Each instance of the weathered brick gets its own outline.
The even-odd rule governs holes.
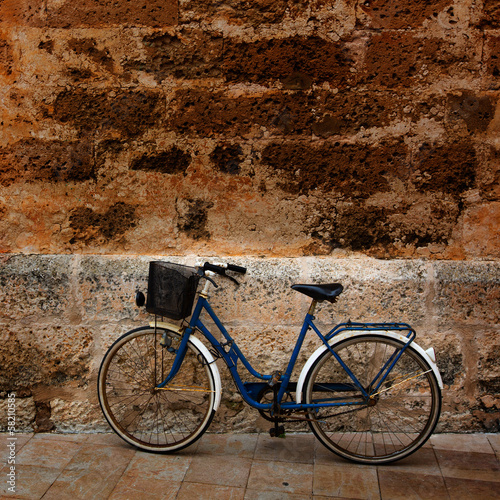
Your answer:
[[[68,123],[79,130],[80,134],[87,135],[98,130],[114,130],[126,137],[133,137],[141,134],[150,128],[161,123],[164,111],[164,104],[161,93],[150,91],[102,91],[71,90],[61,92],[57,97],[53,106],[52,116],[58,121],[64,124]]]
[[[452,128],[458,122],[464,122],[469,133],[480,132],[486,131],[495,114],[496,104],[497,100],[488,95],[477,94],[469,91],[463,91],[456,95],[449,95],[447,101],[447,116],[449,124]]]
[[[92,209],[85,206],[74,208],[69,214],[69,226],[73,233],[69,241],[70,244],[77,244],[83,242],[88,243],[97,239],[101,243],[120,237],[128,230],[136,226],[136,219],[135,206],[124,202],[117,202],[111,206],[103,213],[97,213]]]
[[[278,176],[280,187],[289,193],[306,194],[317,189],[323,192],[334,193],[344,196],[366,198],[376,192],[384,192],[389,190],[388,175],[406,177],[408,169],[407,147],[401,142],[394,141],[390,143],[376,146],[357,145],[336,143],[327,143],[318,147],[313,147],[308,143],[279,143],[267,145],[262,154],[262,163],[272,168],[272,175]]]
[[[500,200],[500,149],[490,148],[488,159],[483,165],[483,170],[478,183],[480,187],[482,199],[486,201],[495,201]]]
[[[116,2],[112,0],[82,0],[77,3],[67,0],[63,2],[48,2],[46,25],[53,28],[99,27],[113,25],[158,27],[169,26],[177,24],[178,9],[176,0],[141,0]]]
[[[376,28],[392,29],[413,28],[418,28],[428,19],[435,18],[442,11],[453,4],[453,0],[442,0],[431,2],[424,0],[367,0],[359,3],[358,22],[367,27]]]
[[[8,76],[12,74],[14,60],[13,57],[13,52],[12,47],[8,40],[0,38],[0,74],[4,74],[4,75]],[[0,36],[2,35],[0,32]]]
[[[26,139],[6,148],[0,149],[0,185],[9,185],[15,182],[29,182],[42,181],[58,183],[71,181],[79,182],[94,179],[94,164],[91,144],[85,140],[71,143],[62,141],[49,141],[34,139]]]
[[[146,36],[143,40],[145,51],[145,59],[128,59],[122,64],[126,70],[136,70],[152,74],[158,82],[168,77],[181,78],[198,78],[217,77],[221,75],[221,62],[223,41],[222,37],[208,34],[199,30],[184,30],[173,35],[161,32]]]
[[[240,165],[243,160],[243,151],[240,145],[234,144],[230,144],[226,145],[217,145],[210,155],[211,160],[220,172],[235,175],[240,173]]]
[[[356,79],[358,84],[374,86],[378,88],[405,88],[429,83],[441,80],[444,76],[461,75],[478,75],[480,68],[481,40],[475,37],[452,37],[441,39],[430,37],[418,37],[410,32],[386,32],[378,34],[373,34],[367,42],[364,64]]]
[[[177,91],[168,123],[169,127],[183,134],[202,136],[223,135],[227,136],[248,135],[263,128],[274,135],[315,135],[325,138],[334,135],[354,134],[363,129],[375,127],[383,127],[406,120],[416,121],[425,117],[440,120],[436,115],[436,110],[444,107],[442,97],[435,96],[419,99],[413,96],[388,92],[349,92],[337,93],[319,90],[315,92],[293,94],[265,93],[257,97],[248,97],[244,96],[232,97],[223,92],[189,91]]]
[[[318,37],[311,37],[307,38],[295,36],[290,38],[263,40],[251,43],[240,42],[229,39],[224,43],[223,66],[223,73],[228,81],[240,82],[245,81],[266,84],[281,81],[286,88],[294,90],[303,90],[311,87],[313,83],[329,82],[338,87],[344,87],[353,81],[353,75],[350,70],[353,65],[353,60],[344,42],[335,43]]]
[[[223,2],[215,2],[203,0],[180,0],[180,16],[182,20],[189,21],[198,21],[206,19],[222,18],[229,23],[240,24],[246,24],[257,27],[266,24],[278,23],[282,21],[288,8],[296,10],[301,8],[305,10],[305,5],[288,0],[255,0],[251,1],[245,0],[230,0]]]
[[[478,257],[482,255],[488,255],[494,258],[500,257],[500,231],[497,230],[500,225],[500,202],[491,202],[487,203],[476,204],[468,210],[465,214],[463,222],[463,243],[468,255]]]
[[[77,55],[82,55],[87,57],[100,66],[113,73],[114,65],[113,59],[108,48],[98,48],[98,42],[93,38],[86,38],[82,39],[75,38],[68,40],[68,48],[73,51]],[[43,49],[50,53],[52,51],[53,43],[52,39],[40,43],[39,48]],[[93,75],[91,71],[87,70],[90,77]],[[86,71],[81,69],[80,73],[84,73]]]
[[[280,94],[272,94],[259,97],[244,97],[232,98],[221,92],[212,92],[188,90],[176,92],[176,100],[172,103],[175,107],[171,113],[168,123],[169,127],[183,134],[205,136],[220,134],[228,136],[243,135],[250,133],[254,127],[265,127],[280,133],[304,133],[307,129],[307,121],[310,116],[310,108],[315,99],[307,96],[284,96]]]
[[[439,191],[458,196],[468,189],[475,187],[478,161],[474,146],[470,141],[440,144],[428,143],[422,144],[412,160],[412,173],[411,180],[417,189],[424,192],[434,192]]]
[[[43,23],[43,17],[46,5],[46,0],[2,0],[0,3],[0,26],[7,26],[11,25],[16,26],[41,26]]]
[[[485,51],[486,59],[485,64],[487,73],[492,79],[490,86],[491,89],[500,89],[499,77],[500,79],[500,36],[488,36],[485,46]]]
[[[182,173],[186,176],[186,171],[190,164],[191,160],[191,155],[174,146],[167,151],[157,152],[150,154],[146,154],[133,160],[131,166],[131,170],[138,170],[152,172],[158,172],[166,174],[175,174]]]
[[[176,205],[176,209],[178,217],[177,224],[177,228],[194,240],[205,239],[210,239],[210,233],[207,227],[209,209],[213,207],[213,203],[199,198],[189,198],[187,199],[178,199]]]
[[[491,394],[492,390],[498,394],[500,391],[500,342],[498,333],[495,329],[491,329],[483,335],[479,344],[479,352],[478,369],[480,390],[484,394]],[[499,404],[497,401],[497,410],[500,410]]]
[[[484,0],[482,7],[482,14],[479,22],[479,26],[484,29],[496,29],[500,28],[500,0]]]

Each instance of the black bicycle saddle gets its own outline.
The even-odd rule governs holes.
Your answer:
[[[330,284],[311,285],[301,284],[296,284],[291,287],[294,290],[304,294],[318,301],[326,300],[332,302],[334,302],[338,296],[342,293],[343,289],[343,285],[336,283]]]

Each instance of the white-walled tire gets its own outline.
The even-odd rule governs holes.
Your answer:
[[[368,393],[372,393],[372,398],[365,399],[330,351],[326,348],[309,367],[305,379],[302,397],[304,403],[330,402],[349,403],[344,406],[326,407],[309,411],[310,426],[317,438],[331,451],[347,459],[366,464],[386,464],[406,457],[423,445],[433,432],[439,418],[441,405],[440,385],[432,367],[422,354],[411,346],[407,347],[383,384],[375,391],[371,391],[370,384],[388,360],[405,345],[402,340],[382,334],[358,334],[333,343],[332,347],[358,379]]]
[[[144,327],[130,331],[118,339],[108,350],[101,364],[98,379],[98,393],[100,405],[109,424],[120,437],[129,443],[143,450],[153,452],[170,452],[182,449],[196,441],[203,434],[210,424],[216,409],[216,403],[220,397],[220,380],[214,368],[210,354],[194,338],[189,340],[186,356],[177,375],[163,390],[155,388],[167,375],[175,357],[173,350],[178,346],[181,337],[178,333],[156,328]],[[163,333],[167,333],[167,348],[160,346]]]

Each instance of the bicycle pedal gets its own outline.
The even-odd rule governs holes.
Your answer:
[[[271,428],[270,427],[269,433],[271,437],[275,437],[285,439],[286,437],[285,429],[284,426],[276,426]]]

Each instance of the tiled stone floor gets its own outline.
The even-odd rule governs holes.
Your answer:
[[[264,434],[226,435],[205,434],[196,445],[174,455],[156,455],[137,451],[112,434],[17,434],[15,456],[16,464],[15,493],[9,492],[7,480],[9,453],[7,435],[0,433],[0,498],[53,499],[156,499],[163,498],[185,500],[208,499],[255,500],[354,498],[359,499],[481,499],[500,498],[500,434],[436,435],[423,448],[407,459],[388,466],[361,466],[344,461],[329,452],[310,434],[289,435],[286,439],[273,439]]]

